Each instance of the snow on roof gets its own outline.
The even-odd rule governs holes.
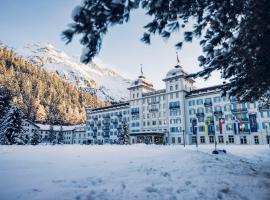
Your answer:
[[[81,125],[74,125],[72,126],[62,126],[63,130],[64,131],[69,131],[73,130],[77,127],[83,126]],[[40,127],[41,130],[50,130],[50,126],[52,125],[44,124],[46,125],[42,124],[35,124]],[[53,125],[53,130],[58,131],[60,131],[61,127],[61,126],[57,125]]]

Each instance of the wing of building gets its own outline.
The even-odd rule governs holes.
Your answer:
[[[177,144],[184,144],[205,143],[214,143],[215,138],[218,143],[253,144],[267,144],[268,128],[270,125],[270,110],[260,109],[257,102],[239,103],[235,99],[221,96],[221,86],[216,86],[198,89],[193,86],[195,82],[192,78],[188,78],[188,75],[181,66],[177,65],[167,73],[163,80],[166,87],[162,90],[155,90],[152,83],[142,74],[134,81],[128,89],[130,93],[130,99],[126,102],[102,108],[92,108],[88,107],[86,111],[87,115],[86,131],[86,135],[88,143],[116,143],[123,130],[123,124],[126,123],[129,127],[130,143],[141,143],[139,142],[162,144],[168,143]]]

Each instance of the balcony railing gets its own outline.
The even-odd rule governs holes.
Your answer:
[[[132,110],[131,115],[139,115],[139,111],[133,111]]]
[[[107,119],[111,118],[110,117],[110,115],[106,115],[102,118]]]
[[[196,112],[196,117],[198,118],[202,118],[206,115],[202,112],[198,112],[197,114]]]
[[[110,134],[108,133],[104,133],[103,136],[105,138],[109,138],[110,136]]]
[[[218,115],[222,115],[224,113],[221,111],[214,111],[214,115],[217,116]]]
[[[148,112],[158,112],[159,111],[158,108],[153,108],[148,110],[150,111]]]
[[[118,113],[117,116],[119,118],[123,117],[122,116],[122,113]]]
[[[243,108],[239,109],[232,109],[231,112],[234,113],[241,113],[249,111],[246,109],[248,108]]]
[[[153,104],[159,104],[161,102],[159,101],[155,101],[147,103],[150,105]]]
[[[205,102],[204,105],[206,107],[211,107],[212,106],[212,102]]]
[[[110,124],[110,121],[108,120],[104,120],[103,119],[102,124]]]
[[[180,105],[169,105],[169,109],[179,109],[180,107]]]
[[[239,133],[242,134],[240,133],[245,134],[249,133],[248,134],[250,133],[250,129],[240,129]]]

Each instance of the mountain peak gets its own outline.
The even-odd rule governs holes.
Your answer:
[[[92,92],[97,91],[97,96],[100,98],[105,100],[120,101],[126,100],[128,97],[128,93],[127,89],[129,86],[131,81],[127,78],[124,77],[117,72],[107,67],[101,65],[102,62],[95,63],[95,61],[88,64],[84,64],[80,63],[79,58],[74,56],[70,56],[64,52],[58,49],[49,43],[45,44],[39,43],[30,43],[24,47],[17,50],[17,52],[32,63],[44,69],[49,72],[57,73],[57,74],[82,90],[86,90]]]

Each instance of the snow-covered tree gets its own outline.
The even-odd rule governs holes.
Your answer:
[[[56,144],[57,143],[56,138],[57,140],[56,134],[54,130],[53,125],[50,125],[50,127],[48,135],[48,141],[52,144]]]
[[[73,23],[69,23],[69,28],[63,32],[63,38],[67,43],[71,42],[74,35],[80,35],[81,38],[80,43],[85,46],[81,56],[81,61],[87,63],[91,61],[94,56],[98,54],[101,48],[103,37],[111,27],[118,24],[122,24],[129,21],[131,11],[140,8],[144,9],[147,15],[151,16],[152,20],[144,26],[145,32],[141,40],[147,44],[151,43],[151,36],[157,34],[168,40],[172,34],[176,32],[182,31],[184,39],[179,41],[175,46],[180,49],[184,41],[191,43],[194,37],[199,38],[204,54],[198,58],[203,70],[192,75],[192,77],[203,77],[207,79],[213,71],[217,70],[221,72],[221,77],[229,81],[223,86],[224,91],[244,101],[249,100],[257,100],[265,96],[269,98],[266,94],[270,89],[270,23],[270,0],[185,0],[181,1],[177,0],[131,0],[85,0],[73,10],[72,15]]]
[[[61,124],[59,133],[57,137],[57,143],[59,144],[63,144],[64,140],[64,137],[63,128]]]
[[[1,124],[1,119],[3,119],[3,118],[8,111],[10,107],[11,100],[11,96],[7,90],[3,87],[1,85],[0,90],[0,122]]]
[[[129,132],[127,122],[126,124],[124,121],[122,130],[119,136],[119,143],[122,144],[130,144],[129,137]]]
[[[1,123],[0,134],[0,143],[3,144],[11,145],[14,144],[18,144],[22,145],[27,143],[28,142],[27,139],[25,132],[23,129],[23,116],[21,111],[18,107],[13,105],[9,110],[9,111],[5,116]]]
[[[42,140],[42,135],[37,131],[33,131],[35,132],[31,135],[30,139],[30,143],[31,145],[35,145],[39,144]]]

